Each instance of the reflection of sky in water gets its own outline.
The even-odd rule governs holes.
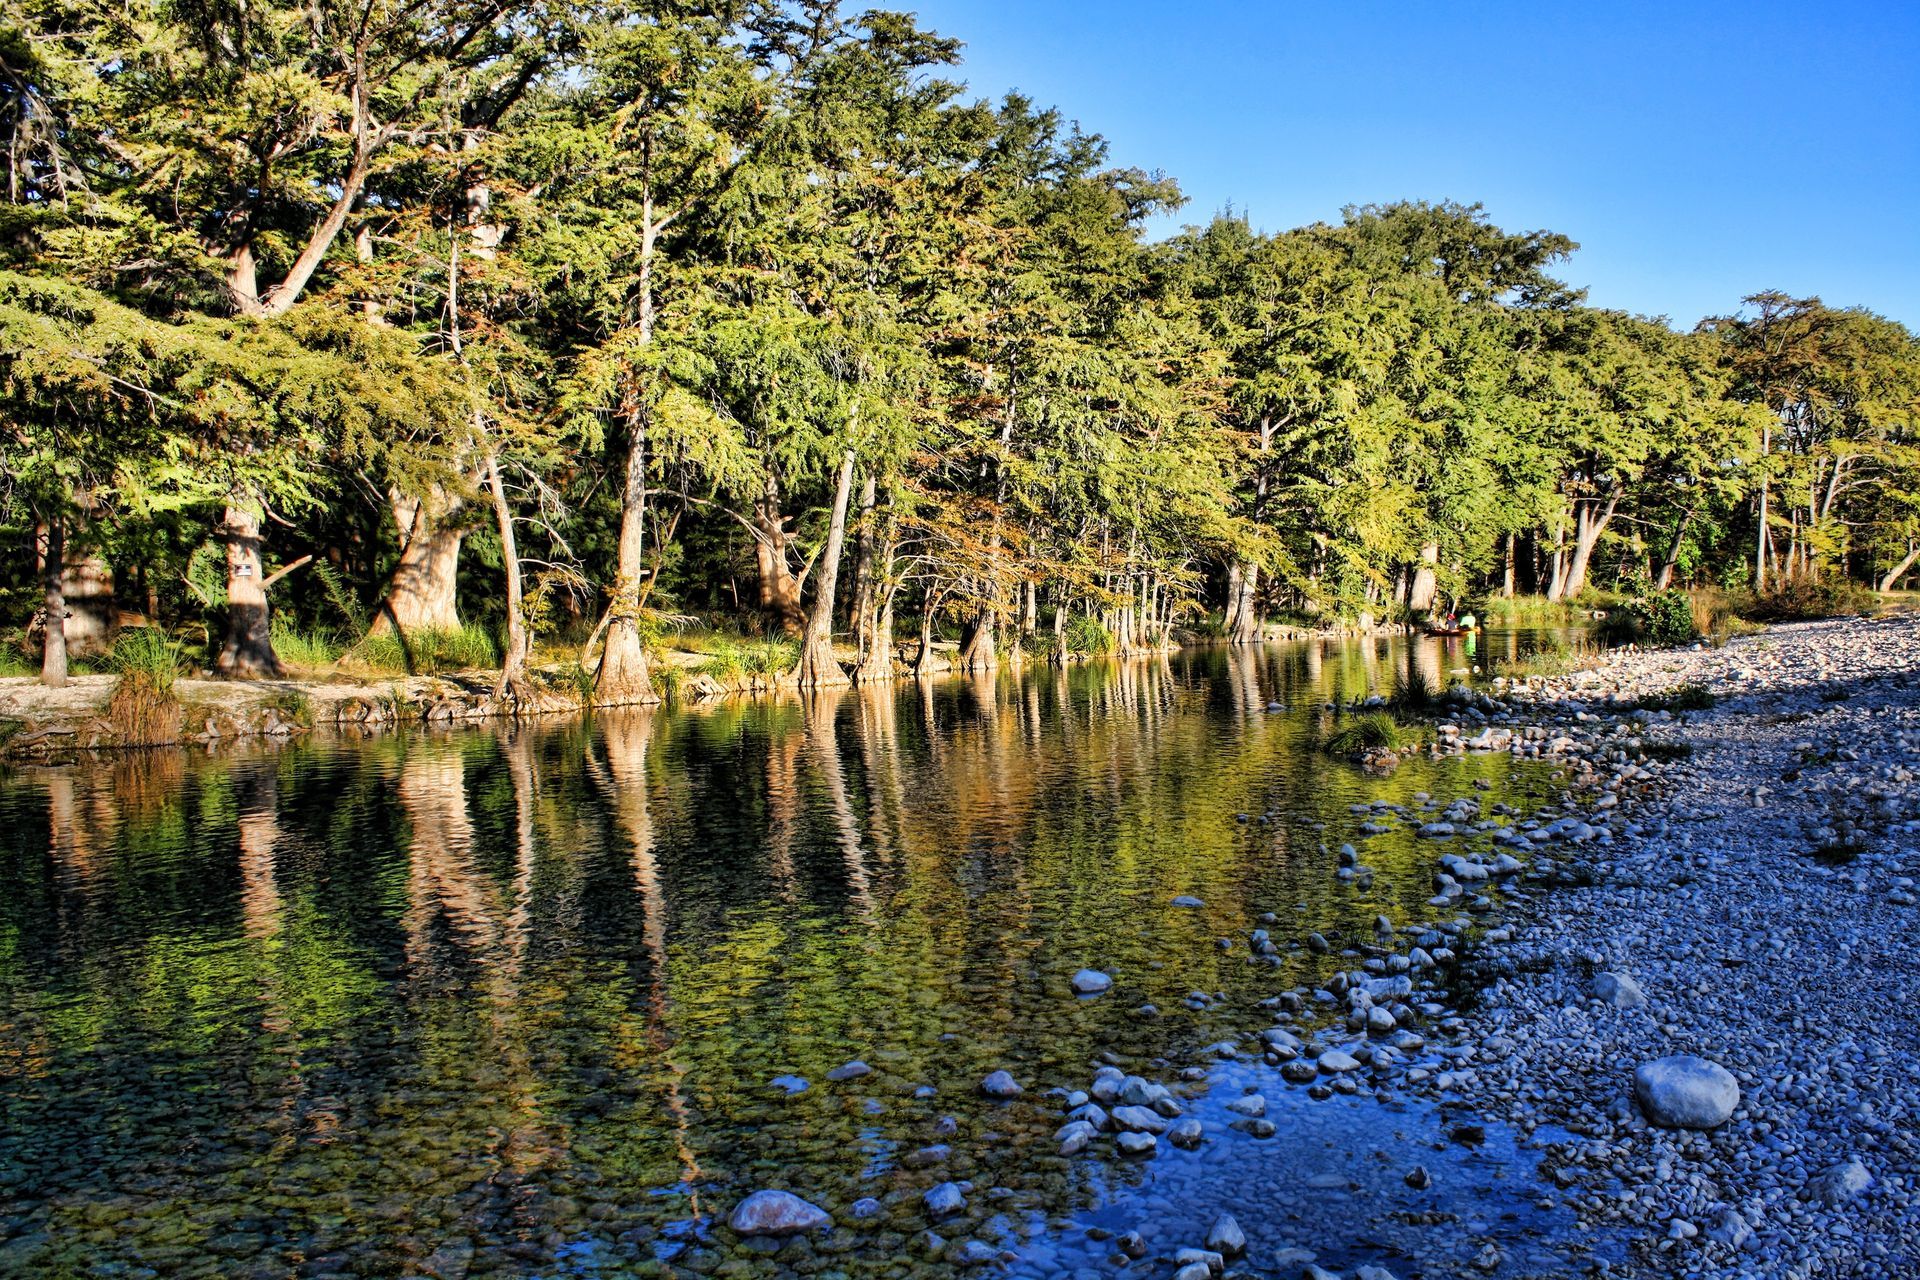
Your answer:
[[[784,1185],[838,1213],[864,1195],[888,1206],[834,1261],[841,1269],[886,1271],[924,1226],[918,1195],[942,1179],[973,1181],[972,1213],[939,1228],[1018,1246],[1028,1267],[1094,1265],[1103,1247],[1084,1228],[1145,1229],[1156,1252],[1199,1242],[1218,1209],[1231,1207],[1261,1251],[1299,1244],[1333,1258],[1394,1257],[1414,1239],[1526,1238],[1551,1224],[1499,1134],[1477,1152],[1446,1141],[1442,1121],[1411,1103],[1308,1099],[1261,1067],[1223,1064],[1194,1108],[1217,1131],[1201,1151],[1116,1163],[1104,1143],[1073,1161],[1057,1156],[1058,1088],[1085,1088],[1097,1055],[1163,1080],[1205,1044],[1269,1024],[1254,1003],[1335,964],[1290,948],[1278,970],[1249,962],[1245,931],[1270,910],[1275,941],[1366,938],[1376,913],[1427,920],[1432,851],[1395,832],[1366,843],[1372,889],[1339,883],[1325,845],[1351,833],[1350,803],[1426,791],[1531,805],[1552,790],[1546,774],[1495,759],[1412,763],[1385,780],[1313,751],[1321,701],[1386,688],[1407,665],[1441,675],[1460,660],[1449,648],[1361,643],[1204,652],[1156,662],[852,691],[796,702],[602,714],[592,725],[307,744],[275,755],[211,758],[172,753],[9,774],[0,784],[0,1267],[222,1275],[253,1266],[389,1274],[471,1247],[471,1274],[595,1274],[732,1247],[727,1232],[699,1230],[754,1185]],[[1264,1141],[1226,1130],[1221,1106],[1256,1075],[1280,1134]],[[980,1098],[978,1080],[995,1067],[1011,1070],[1028,1094],[1007,1107]],[[1066,983],[1084,965],[1113,973],[1112,992],[1077,1001]],[[1393,1218],[1442,1206],[1460,1222],[1414,1228]],[[858,1056],[874,1074],[834,1084],[825,1073]],[[1424,1197],[1403,1184],[1415,1159],[1436,1178]],[[951,1154],[924,1167],[901,1158],[938,1142]],[[1205,1012],[1182,1004],[1195,989],[1225,997]],[[1206,899],[1199,911],[1168,908],[1177,892]]]

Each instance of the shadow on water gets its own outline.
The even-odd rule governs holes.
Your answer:
[[[1550,776],[1502,757],[1412,762],[1385,779],[1315,751],[1320,703],[1385,690],[1408,662],[1447,673],[1442,646],[1367,643],[1276,646],[670,711],[629,709],[559,726],[311,742],[268,755],[160,753],[0,775],[0,1273],[315,1276],[842,1272],[878,1275],[936,1270],[919,1193],[943,1179],[972,1182],[968,1213],[936,1224],[943,1237],[988,1240],[1018,1274],[1111,1273],[1111,1233],[1140,1229],[1156,1254],[1199,1243],[1219,1210],[1233,1210],[1251,1239],[1247,1274],[1296,1274],[1300,1248],[1331,1264],[1391,1260],[1405,1277],[1452,1270],[1489,1240],[1548,1275],[1574,1233],[1504,1133],[1467,1146],[1448,1137],[1459,1121],[1390,1087],[1315,1101],[1257,1060],[1219,1060],[1206,1047],[1273,1025],[1270,997],[1359,963],[1301,947],[1310,932],[1358,948],[1382,912],[1402,924],[1428,920],[1432,852],[1398,832],[1369,842],[1370,888],[1336,879],[1330,846],[1351,837],[1350,804],[1471,794],[1526,810],[1553,794]],[[1107,1141],[1067,1158],[1053,1136],[1066,1108],[1048,1089],[1084,1089],[1101,1062],[1181,1086],[1209,1141],[1128,1162]],[[835,1230],[784,1245],[736,1240],[723,1218],[747,1189],[786,1187],[835,1213]],[[1268,1098],[1272,1138],[1230,1130],[1225,1103],[1249,1088]],[[1010,1105],[981,1097],[979,1080],[1001,1068],[1027,1087]],[[1113,974],[1113,991],[1076,1000],[1068,979],[1089,965]],[[1265,912],[1280,953],[1272,966],[1249,955],[1248,932]],[[827,1072],[858,1057],[872,1072],[837,1084]],[[863,1196],[881,1201],[877,1217],[857,1222],[849,1210]],[[1414,1164],[1431,1171],[1431,1190],[1406,1185]]]

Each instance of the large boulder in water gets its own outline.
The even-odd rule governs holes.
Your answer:
[[[752,1193],[735,1206],[728,1219],[728,1224],[735,1232],[744,1236],[788,1236],[810,1232],[831,1224],[832,1219],[824,1210],[785,1190],[763,1189]]]
[[[1692,1055],[1675,1055],[1641,1064],[1635,1071],[1633,1092],[1650,1121],[1663,1127],[1708,1130],[1725,1123],[1741,1101],[1738,1082],[1723,1066]]]

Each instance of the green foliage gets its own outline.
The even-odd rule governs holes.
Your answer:
[[[1605,642],[1614,645],[1641,643],[1657,645],[1676,645],[1690,643],[1700,636],[1695,621],[1695,602],[1688,592],[1677,589],[1633,598],[1609,608],[1597,632]]]
[[[274,710],[287,722],[311,729],[315,722],[315,710],[310,696],[303,690],[296,688],[283,688],[272,691],[262,699],[262,708]]]
[[[693,670],[723,683],[734,683],[745,677],[782,675],[794,669],[800,656],[798,643],[785,637],[741,637],[711,632],[688,645],[707,655]]]

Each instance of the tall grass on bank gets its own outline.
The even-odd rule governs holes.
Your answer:
[[[115,641],[110,662],[118,677],[108,705],[106,717],[120,743],[128,746],[159,745],[177,742],[181,734],[182,710],[173,690],[178,673],[178,648],[159,630],[147,627],[125,629]]]
[[[747,637],[723,633],[708,633],[683,637],[682,647],[708,655],[694,667],[696,673],[724,683],[750,676],[774,676],[793,670],[800,660],[798,643],[785,637]]]
[[[488,628],[471,622],[456,631],[417,630],[400,634],[390,631],[364,637],[340,658],[341,666],[386,675],[429,675],[498,668],[505,652],[497,636]]]
[[[350,642],[336,631],[319,627],[309,631],[300,630],[291,622],[276,616],[271,627],[273,647],[283,663],[291,667],[310,670],[332,666],[350,648]]]
[[[1880,602],[1878,595],[1859,584],[1843,578],[1812,579],[1805,577],[1794,577],[1775,583],[1762,593],[1748,593],[1736,599],[1734,607],[1740,616],[1758,622],[1782,622],[1862,615],[1873,612]]]

